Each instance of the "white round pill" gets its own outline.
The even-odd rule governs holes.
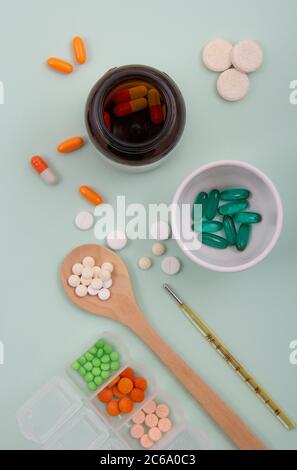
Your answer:
[[[83,266],[86,267],[93,268],[95,265],[95,261],[93,257],[88,256],[84,258],[82,262]]]
[[[113,231],[108,234],[107,239],[107,243],[110,248],[114,250],[120,250],[124,248],[127,244],[127,238],[125,233],[121,231],[117,230],[118,231]]]
[[[165,252],[166,249],[164,244],[160,243],[154,243],[152,247],[152,253],[156,256],[162,256]]]
[[[106,288],[102,288],[98,293],[98,297],[99,299],[104,301],[109,299],[111,294],[110,295],[110,291]]]
[[[80,283],[80,277],[77,275],[73,275],[75,274],[71,275],[68,279],[68,284],[72,287],[77,287]]]
[[[150,230],[151,238],[152,238],[156,240],[166,240],[169,238],[170,234],[170,226],[167,222],[163,221],[157,221],[151,224]]]
[[[177,274],[180,270],[181,266],[181,264],[178,258],[171,256],[164,258],[161,265],[163,272],[168,275],[173,275]]]
[[[113,282],[112,279],[110,279],[103,282],[103,287],[108,289],[112,287]]]
[[[91,284],[92,280],[92,278],[87,278],[81,277],[80,282],[81,284],[85,286],[89,286]]]
[[[148,257],[143,257],[138,260],[138,267],[143,270],[147,270],[151,267],[152,263],[151,259]]]
[[[258,43],[252,40],[242,40],[236,44],[233,48],[231,53],[231,57],[232,63],[236,69],[242,72],[248,73],[253,72],[259,68],[262,64],[263,60],[263,52],[261,48]]]
[[[92,289],[99,290],[103,287],[103,281],[99,278],[95,278],[91,281],[91,285]]]
[[[221,72],[231,67],[231,56],[232,44],[222,39],[217,39],[209,42],[204,48],[202,54],[202,59],[205,65],[209,70],[217,72]]]
[[[110,279],[111,278],[111,274],[110,271],[109,271],[102,269],[101,270],[100,275],[100,279],[102,279],[102,281],[106,281]]]
[[[93,215],[89,212],[84,212],[84,211],[78,213],[75,218],[75,226],[81,230],[86,230],[90,229],[93,225],[94,223],[94,219]]]
[[[236,101],[240,100],[245,97],[249,89],[249,79],[247,75],[235,69],[229,69],[219,75],[217,82],[217,91],[221,97],[228,101]]]
[[[94,266],[93,269],[93,277],[96,278],[100,277],[101,268],[98,266]]]
[[[87,289],[88,294],[92,296],[94,296],[98,295],[99,291],[98,289],[94,289],[90,284]]]
[[[113,272],[114,268],[113,264],[109,262],[106,262],[102,264],[101,268],[102,270],[106,270],[110,272],[111,273]]]
[[[82,274],[83,266],[81,263],[77,263],[72,266],[72,273],[79,276]]]
[[[86,296],[87,294],[87,287],[81,284],[80,285],[76,287],[75,292],[77,296],[82,297]]]
[[[88,278],[92,278],[93,274],[93,269],[90,267],[85,267],[82,271],[82,277],[87,279]]]

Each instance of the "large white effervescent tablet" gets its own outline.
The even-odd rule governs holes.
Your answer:
[[[180,271],[181,265],[181,264],[178,258],[171,256],[170,257],[166,257],[162,262],[161,266],[164,273],[168,275],[172,275],[176,274]]]
[[[94,218],[92,214],[90,212],[82,211],[77,214],[75,218],[75,226],[81,230],[88,230],[93,226],[94,222]]]
[[[217,72],[221,72],[226,70],[231,67],[231,56],[232,44],[222,39],[217,39],[209,42],[204,48],[202,54],[202,59],[204,64],[209,70]]]
[[[101,268],[98,266],[94,266],[93,269],[93,277],[96,278],[100,277]]]
[[[236,101],[240,100],[245,97],[249,89],[249,79],[247,75],[235,69],[230,69],[221,73],[218,78],[217,83],[217,91],[221,97],[228,101]]]
[[[68,284],[72,287],[77,287],[80,283],[80,277],[77,275],[74,274],[72,275],[68,278]]]
[[[156,240],[166,240],[169,238],[170,234],[170,224],[162,220],[160,221],[153,222],[150,228],[150,232],[151,238],[155,239]]]
[[[92,296],[94,296],[98,295],[99,291],[99,289],[94,289],[90,284],[87,289],[88,294]]]
[[[112,263],[108,262],[104,262],[101,267],[102,270],[106,270],[112,273],[114,269],[114,267]]]
[[[98,278],[94,278],[91,282],[91,287],[95,290],[99,290],[103,287],[103,283],[102,279]]]
[[[165,252],[166,249],[164,244],[160,243],[155,243],[152,247],[152,253],[156,256],[162,256]]]
[[[126,235],[123,231],[117,230],[109,233],[107,237],[107,243],[110,248],[114,250],[120,250],[124,248],[127,244],[127,239]]]
[[[113,282],[112,279],[110,279],[103,282],[103,287],[108,289],[112,287]]]
[[[138,267],[143,270],[147,270],[151,267],[152,263],[151,259],[148,257],[143,257],[138,260]]]
[[[83,266],[81,263],[75,263],[72,267],[72,273],[79,276],[82,274],[82,271],[84,267]]]
[[[80,282],[81,284],[85,286],[89,286],[91,284],[92,280],[92,278],[87,278],[81,277]]]
[[[82,277],[86,279],[91,278],[92,278],[93,274],[93,269],[90,267],[84,267],[84,269],[82,271]]]
[[[263,52],[261,48],[258,43],[253,40],[242,40],[236,44],[233,48],[231,53],[231,57],[232,63],[236,69],[242,72],[248,73],[256,71],[262,64],[263,60]]]
[[[81,284],[80,285],[76,287],[75,292],[77,296],[82,297],[86,296],[87,294],[87,287]]]
[[[99,276],[101,280],[102,278],[102,281],[106,281],[110,279],[111,278],[111,274],[110,271],[108,271],[103,269],[102,268]]]
[[[93,257],[88,256],[84,258],[82,262],[83,266],[86,267],[93,268],[95,265],[95,261]]]
[[[101,300],[107,300],[109,299],[111,294],[110,295],[110,291],[106,288],[101,288],[103,289],[99,290],[98,294],[98,298]]]

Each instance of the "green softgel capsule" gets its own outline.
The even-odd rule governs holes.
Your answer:
[[[86,362],[86,365],[85,363],[84,367],[87,371],[91,371],[93,367],[92,363],[90,362]]]
[[[88,383],[92,381],[93,381],[94,377],[92,373],[88,372],[87,374],[86,372],[85,378],[84,376],[86,382]]]
[[[250,195],[250,191],[246,189],[242,188],[228,188],[221,192],[220,198],[224,201],[234,201],[243,200],[247,199]]]
[[[78,361],[74,361],[76,362],[72,363],[71,368],[76,371],[78,371],[80,367],[80,365]]]
[[[113,361],[113,363],[112,361],[110,365],[111,369],[111,370],[116,371],[120,368],[120,365],[119,361]]]
[[[94,377],[99,376],[101,375],[101,371],[100,368],[96,367],[95,366],[92,370],[92,374]]]
[[[109,344],[105,344],[105,347],[104,345],[103,349],[106,355],[107,354],[111,354],[113,350],[112,346]]]
[[[88,352],[93,355],[96,355],[97,351],[97,349],[94,345]]]
[[[111,361],[117,361],[119,358],[119,353],[114,351],[114,352],[111,353],[110,356],[109,355]]]
[[[108,377],[109,379],[110,373],[110,371],[102,371],[101,374],[101,376],[105,381]]]
[[[206,233],[202,234],[202,243],[211,247],[219,249],[224,249],[228,247],[228,241],[224,238],[220,236],[216,235],[212,233]]]
[[[101,348],[97,350],[97,355],[96,353],[97,358],[101,358],[104,354],[104,352],[102,348]]]
[[[218,206],[220,198],[220,193],[217,189],[213,189],[208,195],[208,196],[206,208],[206,217],[208,220],[212,220],[215,216],[217,214]]]
[[[79,362],[81,366],[85,366],[84,365],[87,361],[85,357],[83,356],[82,356],[78,359],[78,363]]]
[[[262,218],[262,217],[259,213],[253,212],[240,212],[236,214],[234,218],[235,222],[239,223],[252,224],[261,222]]]
[[[91,361],[93,360],[94,356],[92,353],[88,352],[85,354],[85,356],[86,360],[90,362]]]
[[[111,367],[109,363],[105,363],[107,364],[102,364],[101,366],[101,370],[104,371],[110,370],[110,366]]]
[[[97,349],[103,349],[103,348],[105,344],[106,343],[102,340],[98,340],[95,345]]]
[[[100,359],[98,358],[94,358],[92,362],[92,365],[95,367],[99,367],[101,363]]]
[[[87,372],[84,368],[85,367],[80,367],[78,371],[78,372],[83,378],[85,376]]]
[[[216,232],[222,229],[223,227],[223,226],[222,222],[213,220],[214,221],[203,221],[202,224],[201,228],[203,233],[211,233]]]
[[[224,215],[223,220],[223,224],[225,235],[227,240],[230,245],[234,245],[236,242],[236,235],[237,237],[236,229],[233,218],[229,215]]]
[[[242,211],[246,209],[248,206],[249,205],[247,201],[240,201],[236,202],[232,202],[221,205],[218,209],[218,212],[222,215],[232,215]]]
[[[205,216],[207,203],[208,196],[206,192],[200,192],[196,197],[193,204],[192,217],[194,221],[195,219],[195,213],[200,215],[200,208],[195,208],[195,205],[202,205],[202,216]]]
[[[105,354],[106,355],[103,355],[101,359],[101,363],[109,363],[110,361],[109,355]]]
[[[239,227],[237,235],[236,246],[239,251],[241,251],[245,250],[248,244],[250,236],[251,230],[251,225],[249,224],[243,224]]]
[[[101,385],[103,382],[103,378],[100,376],[96,376],[95,378],[94,376],[94,381],[97,386]]]
[[[93,382],[89,382],[88,385],[89,390],[94,391],[98,388],[97,387],[96,383],[92,381]]]

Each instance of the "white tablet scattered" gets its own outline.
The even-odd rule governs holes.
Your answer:
[[[88,230],[93,226],[94,222],[94,218],[92,214],[88,212],[84,211],[78,213],[75,218],[75,226],[81,230]]]
[[[231,57],[232,63],[236,69],[242,72],[247,73],[253,72],[257,70],[262,64],[263,60],[263,52],[261,48],[258,43],[253,40],[242,40],[236,44],[233,48],[231,53]]]
[[[245,97],[248,92],[249,88],[249,79],[247,75],[235,69],[230,69],[221,73],[218,78],[217,83],[217,90],[220,96],[226,100],[231,101],[236,101],[240,100]]]
[[[209,70],[217,72],[221,72],[226,70],[231,67],[231,56],[232,44],[222,39],[217,39],[209,42],[204,48],[202,54],[202,59],[204,64]]]

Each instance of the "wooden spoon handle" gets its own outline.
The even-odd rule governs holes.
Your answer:
[[[213,390],[162,340],[162,339],[155,331],[146,320],[142,313],[138,311],[137,320],[126,325],[133,331],[144,341],[176,377],[187,390],[206,411],[210,416],[221,428],[235,444],[240,450],[265,450],[266,446]]]

